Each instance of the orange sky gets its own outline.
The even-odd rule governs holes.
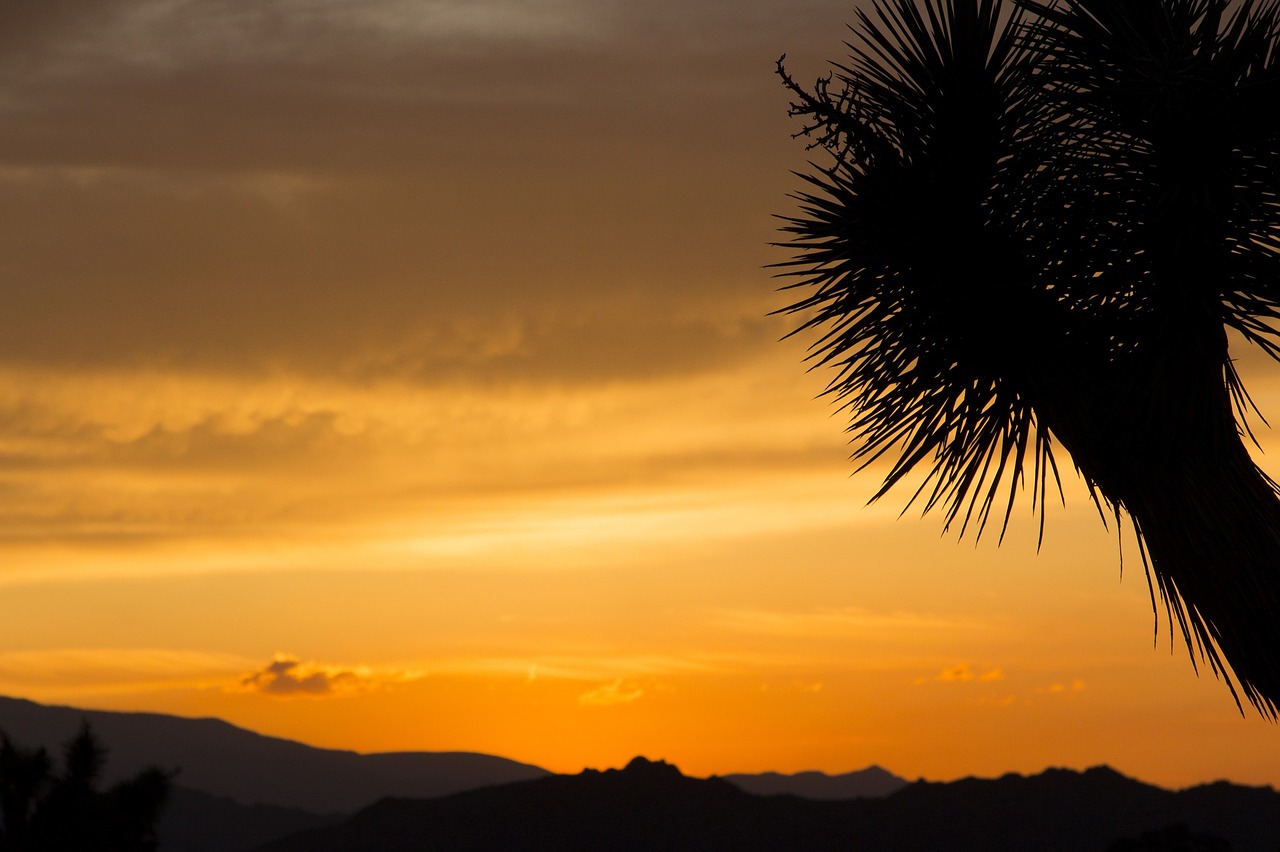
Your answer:
[[[80,706],[218,716],[265,733],[358,750],[481,750],[565,771],[619,765],[637,753],[673,761],[691,774],[884,766],[904,776],[939,778],[1107,763],[1146,780],[1177,786],[1218,778],[1280,785],[1280,731],[1251,714],[1242,719],[1227,691],[1154,628],[1146,584],[1133,551],[1121,583],[1115,543],[1072,477],[1038,556],[1029,506],[1024,505],[1003,548],[941,535],[939,518],[897,517],[906,492],[866,509],[876,473],[851,478],[841,420],[818,395],[825,378],[802,370],[803,341],[776,342],[788,326],[766,313],[787,303],[762,266],[786,255],[767,246],[805,156],[771,65],[786,50],[803,78],[839,53],[846,3],[788,0],[628,3],[617,0],[266,0],[248,5],[230,0],[47,0],[0,9],[0,269],[7,299],[0,315],[0,693]],[[1245,373],[1264,412],[1280,412],[1280,371],[1246,355]],[[1279,475],[1280,441],[1264,429],[1265,465]]]

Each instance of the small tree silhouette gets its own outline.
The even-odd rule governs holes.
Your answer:
[[[922,465],[927,475],[913,499],[944,512],[946,525],[981,531],[994,511],[1005,523],[1029,468],[1032,505],[1043,513],[1048,490],[1060,490],[1054,444],[1068,451],[1103,516],[1131,520],[1148,577],[1189,648],[1236,692],[1228,667],[1259,712],[1274,719],[1280,697],[1280,507],[1275,484],[1253,463],[1243,439],[1252,407],[1228,351],[1228,328],[1273,357],[1280,356],[1280,195],[1280,3],[1267,0],[1059,0],[881,0],[857,15],[848,60],[809,91],[778,67],[807,134],[832,160],[809,175],[799,212],[785,223],[796,258],[783,265],[805,292],[789,309],[802,317],[798,331],[819,331],[811,358],[837,371],[827,391],[851,411],[856,459],[894,461],[877,498]]]
[[[15,745],[7,735],[0,734],[0,852],[153,852],[158,848],[154,828],[169,793],[170,775],[158,769],[148,769],[104,792],[96,788],[105,762],[106,750],[85,721],[77,735],[65,744],[62,772],[55,773],[51,759],[44,749],[27,750]]]

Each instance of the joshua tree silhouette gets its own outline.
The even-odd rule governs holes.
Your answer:
[[[1274,720],[1280,700],[1280,505],[1276,485],[1253,462],[1245,444],[1252,405],[1228,352],[1228,330],[1280,359],[1280,178],[1280,3],[1275,0],[993,0],[881,0],[856,15],[847,61],[808,91],[778,66],[811,144],[831,155],[830,165],[813,167],[797,213],[784,221],[794,258],[781,266],[801,295],[788,309],[799,317],[797,332],[818,332],[810,360],[836,369],[828,391],[850,411],[856,459],[894,461],[877,498],[921,464],[925,479],[911,500],[942,509],[947,525],[981,532],[994,510],[1003,527],[1028,470],[1033,508],[1059,487],[1054,445],[1067,450],[1105,521],[1131,519],[1151,587],[1192,652],[1222,676],[1240,704],[1231,672],[1258,711]]]

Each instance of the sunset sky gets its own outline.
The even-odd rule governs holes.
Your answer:
[[[674,762],[688,774],[857,769],[876,762],[903,776],[939,779],[1104,764],[1173,787],[1221,778],[1280,786],[1280,729],[1247,712],[1156,623],[1136,551],[1103,526],[1064,456],[1066,507],[1051,506],[1041,552],[1029,503],[1020,504],[1004,545],[943,534],[939,517],[901,512],[908,490],[866,508],[878,472],[851,475],[843,418],[820,393],[828,376],[804,369],[805,340],[791,339],[770,264],[788,256],[769,246],[807,156],[772,66],[784,51],[797,78],[810,79],[841,57],[846,0],[136,0],[43,0],[0,5],[0,695],[78,706],[218,717],[263,733],[357,751],[462,750],[494,753],[564,772],[621,765],[637,753]],[[1242,349],[1243,373],[1264,413],[1280,416],[1280,369]],[[1280,476],[1280,438],[1262,426],[1263,467]]]

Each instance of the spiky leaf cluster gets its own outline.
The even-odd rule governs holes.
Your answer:
[[[788,309],[804,317],[798,331],[819,330],[814,360],[838,369],[829,389],[850,409],[857,457],[865,462],[897,454],[880,494],[928,461],[926,509],[944,503],[948,524],[958,516],[984,523],[993,504],[1010,505],[1028,452],[1037,465],[1033,502],[1054,470],[1049,436],[1037,427],[1036,408],[1049,408],[1071,383],[1084,405],[1151,336],[1169,305],[1210,312],[1273,355],[1280,355],[1273,322],[1279,315],[1280,52],[1277,48],[1277,4],[1215,0],[1075,0],[1059,3],[1020,2],[1012,12],[997,0],[889,0],[857,13],[847,60],[808,92],[778,66],[814,146],[830,154],[830,162],[801,177],[810,185],[783,229],[791,235],[793,287],[806,292]],[[1214,273],[1203,281],[1173,283],[1180,270],[1211,265]],[[1231,360],[1219,364],[1244,400]]]
[[[1023,217],[1025,170],[1041,105],[1033,65],[1036,56],[1022,43],[1023,16],[1001,19],[999,2],[920,4],[899,0],[859,13],[848,60],[809,94],[780,69],[796,99],[791,112],[807,121],[805,132],[832,155],[831,165],[804,176],[811,190],[797,196],[801,212],[787,220],[798,288],[807,292],[790,308],[806,317],[799,330],[819,329],[816,361],[838,368],[829,390],[850,408],[857,457],[867,464],[894,450],[898,454],[878,497],[922,462],[930,462],[925,507],[944,504],[948,525],[958,517],[983,525],[998,498],[1001,480],[1013,480],[1029,453],[1036,459],[1038,494],[1052,463],[1047,435],[1037,429],[1031,404],[1009,372],[1006,353],[1031,341],[1037,332],[1019,321],[1020,303],[1053,299],[1028,287],[1029,270],[1019,250],[1027,238]]]

